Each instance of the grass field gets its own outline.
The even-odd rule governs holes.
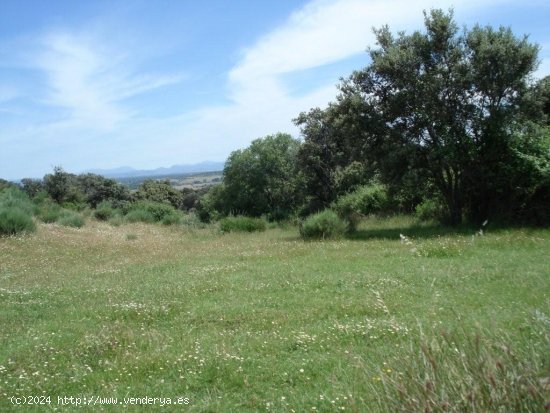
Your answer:
[[[304,243],[295,227],[273,228],[261,233],[220,233],[214,226],[203,229],[134,224],[115,227],[89,219],[81,230],[41,223],[35,235],[0,239],[0,411],[167,411],[216,412],[274,411],[278,412],[393,411],[543,411],[549,398],[550,354],[550,230],[487,228],[482,236],[467,227],[455,233],[442,227],[416,226],[406,218],[365,221],[353,239]],[[96,405],[79,407],[58,404],[58,396],[114,398],[133,397],[189,398],[185,406]],[[50,405],[14,406],[11,397],[50,396]]]

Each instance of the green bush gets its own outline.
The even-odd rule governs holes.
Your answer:
[[[128,212],[128,213],[125,217],[125,221],[132,223],[139,222],[150,223],[154,223],[155,221],[155,217],[149,212],[145,210],[141,209],[135,209]]]
[[[33,215],[33,204],[25,193],[20,190],[16,188],[11,187],[0,191],[0,207],[5,208],[12,208],[20,210],[29,215]]]
[[[310,216],[300,224],[300,234],[305,239],[330,239],[339,238],[344,235],[348,228],[347,224],[334,211],[327,209],[323,211]]]
[[[174,213],[166,215],[163,217],[162,221],[161,221],[163,225],[172,225],[180,223],[181,217],[178,213],[174,212]]]
[[[244,232],[265,231],[266,227],[267,227],[266,222],[264,219],[239,216],[234,217],[230,216],[220,220],[220,230],[225,233],[226,232]]]
[[[347,222],[349,231],[354,231],[360,221],[361,217],[382,212],[386,208],[388,201],[388,197],[386,187],[380,184],[370,184],[372,185],[361,186],[354,191],[338,198],[332,205],[332,207],[342,219]]]
[[[71,211],[65,211],[61,216],[58,222],[60,225],[77,228],[81,228],[85,224],[85,220],[84,219],[81,215]]]
[[[0,207],[0,235],[13,235],[26,232],[33,232],[37,229],[30,214],[21,209],[13,207]]]
[[[42,222],[47,223],[52,223],[58,221],[62,214],[62,208],[58,204],[51,202],[44,202],[43,204],[35,209],[35,214]]]
[[[108,221],[110,225],[117,227],[123,224],[124,223],[124,219],[119,215],[115,215],[108,220]]]
[[[421,221],[437,220],[441,220],[444,216],[444,209],[441,203],[436,200],[432,199],[427,199],[422,202],[416,206],[415,213],[416,217]]]
[[[160,222],[167,216],[176,214],[176,210],[170,205],[156,202],[148,201],[139,201],[132,204],[129,214],[135,211],[144,211],[152,217],[152,221],[142,221],[145,222]]]
[[[107,221],[111,219],[116,213],[116,212],[113,208],[110,202],[106,201],[104,201],[99,204],[94,212],[94,217],[97,219],[101,221]]]

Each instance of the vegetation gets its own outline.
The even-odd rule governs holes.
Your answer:
[[[80,228],[84,226],[85,225],[85,221],[83,217],[79,214],[71,211],[70,211],[63,212],[58,221],[59,224],[63,226],[71,227],[76,228]]]
[[[347,222],[349,231],[354,232],[361,218],[372,214],[376,214],[389,209],[388,204],[388,196],[386,188],[382,185],[373,182],[372,184],[358,187],[355,191],[344,195],[340,197],[334,202],[332,206],[339,216]]]
[[[301,223],[300,228],[300,234],[305,239],[334,239],[341,238],[348,230],[348,225],[332,210],[327,209],[310,216]]]
[[[12,207],[0,207],[0,235],[14,235],[26,232],[35,232],[36,227],[30,215],[19,209]]]
[[[223,190],[219,194],[223,200],[223,214],[235,213],[258,217],[264,215],[274,220],[287,218],[300,204],[300,182],[296,167],[296,158],[300,145],[298,141],[286,134],[278,134],[253,141],[247,149],[232,152],[225,164]]]
[[[42,394],[51,396],[96,395],[103,397],[189,397],[188,411],[332,411],[385,412],[406,411],[544,411],[544,403],[549,401],[546,378],[550,376],[548,251],[550,247],[550,232],[545,229],[498,229],[489,225],[480,236],[475,228],[419,225],[409,217],[369,218],[360,224],[352,238],[302,243],[295,227],[268,229],[264,232],[219,234],[213,227],[193,230],[137,223],[116,227],[93,219],[77,231],[57,225],[41,225],[32,237],[0,239],[0,248],[6,252],[0,261],[0,364],[1,390],[8,395]],[[21,411],[5,397],[0,397],[0,411]],[[120,406],[102,405],[101,411],[120,411]],[[25,411],[43,411],[43,406],[25,406]],[[127,406],[129,412],[143,411],[144,406]],[[75,410],[68,406],[57,406],[62,411]]]
[[[37,231],[32,236],[0,237],[0,395],[89,395],[189,397],[188,411],[347,411],[410,412],[542,411],[550,406],[550,322],[548,260],[550,230],[521,224],[549,225],[550,212],[550,79],[531,82],[539,47],[503,28],[478,27],[459,31],[451,13],[434,10],[425,15],[425,32],[392,34],[387,26],[376,31],[377,47],[370,50],[371,64],[341,82],[336,100],[325,109],[314,108],[295,119],[304,141],[282,134],[269,135],[228,156],[221,184],[202,189],[174,188],[172,180],[132,180],[132,189],[96,174],[71,175],[58,166],[42,180],[23,179],[20,186],[0,179],[0,236]],[[0,411],[16,410],[7,397],[0,398]],[[103,411],[119,411],[120,404],[102,406]],[[126,406],[128,411],[142,411],[142,406]],[[30,412],[43,406],[26,406]]]
[[[5,235],[13,235],[26,232],[34,232],[36,228],[32,218],[32,214],[33,208],[32,204],[26,195],[14,187],[7,186],[0,191],[0,236]]]
[[[267,226],[266,221],[260,218],[253,218],[241,216],[230,216],[224,218],[220,220],[220,229],[222,233],[235,232],[246,232],[265,231]]]
[[[549,131],[543,124],[545,118],[542,110],[547,94],[546,83],[530,84],[529,77],[536,67],[538,47],[521,38],[514,36],[510,29],[475,28],[461,32],[450,14],[434,9],[425,15],[425,32],[393,35],[387,26],[375,32],[379,47],[369,50],[372,63],[341,83],[338,100],[325,110],[315,109],[301,115],[295,120],[305,138],[299,157],[305,175],[310,208],[323,208],[333,202],[342,190],[337,177],[354,164],[352,177],[377,174],[390,190],[417,204],[435,195],[443,201],[447,221],[458,225],[465,215],[473,222],[479,223],[488,218],[500,217],[511,221],[534,216],[531,210],[543,208],[548,213],[548,174],[550,170]]]

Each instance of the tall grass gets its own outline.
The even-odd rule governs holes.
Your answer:
[[[543,326],[537,325],[536,333],[540,338],[526,348],[514,346],[512,337],[505,333],[479,329],[469,330],[461,326],[455,331],[431,331],[425,335],[420,328],[419,334],[414,335],[409,345],[391,364],[387,364],[379,372],[379,378],[383,386],[381,392],[379,386],[374,385],[372,389],[379,394],[379,410],[386,412],[508,412],[541,412],[550,406],[545,404],[545,389],[543,385],[543,354],[550,354],[550,325]]]
[[[14,188],[8,188],[0,191],[0,235],[13,235],[26,232],[33,232],[37,229],[32,218],[33,206],[26,194],[19,190]]]
[[[220,229],[222,233],[237,232],[248,232],[265,231],[267,226],[266,220],[259,218],[254,218],[242,216],[230,216],[220,220]]]

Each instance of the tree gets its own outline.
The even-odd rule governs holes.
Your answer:
[[[85,201],[85,196],[79,187],[76,175],[64,171],[62,167],[56,166],[54,169],[53,174],[49,174],[45,175],[43,181],[45,189],[53,200],[60,204],[67,203],[72,203],[79,204]]]
[[[279,219],[287,217],[301,203],[300,177],[296,169],[296,163],[300,142],[294,139],[289,135],[280,133],[260,139],[254,140],[248,148],[232,152],[226,162],[224,169],[223,195],[225,202],[225,212],[255,216],[266,214],[273,219]]]
[[[21,180],[21,188],[30,198],[34,198],[39,192],[44,190],[44,186],[42,180],[29,178],[25,178]]]
[[[136,193],[136,198],[162,203],[168,204],[177,209],[182,207],[183,195],[182,191],[177,190],[171,185],[169,180],[145,180],[139,187]]]
[[[520,117],[523,101],[529,89],[528,78],[536,67],[538,47],[529,43],[526,37],[516,38],[508,28],[475,27],[460,34],[451,12],[446,14],[438,9],[425,14],[425,32],[401,33],[394,37],[387,26],[375,31],[378,48],[370,50],[371,65],[356,73],[340,87],[345,97],[360,97],[364,103],[364,115],[378,124],[382,118],[385,131],[379,137],[368,142],[369,150],[379,158],[382,171],[389,171],[383,164],[398,165],[397,171],[416,171],[433,183],[444,199],[451,223],[459,224],[466,210],[475,219],[485,219],[502,201],[503,180],[510,180],[502,174],[513,155],[511,148],[514,127]]]
[[[373,120],[373,116],[365,116],[369,109],[358,95],[350,94],[341,94],[336,103],[332,103],[324,110],[317,108],[300,114],[293,122],[300,127],[304,141],[298,153],[298,165],[304,176],[307,199],[309,212],[314,212],[325,208],[341,194],[347,193],[368,182],[373,176],[376,169],[374,158],[365,152],[369,150],[368,143],[377,136],[380,131],[380,124]]]
[[[122,202],[131,200],[131,195],[129,189],[125,186],[116,182],[115,180],[109,179],[99,175],[88,173],[84,174],[78,175],[77,179],[77,183],[80,189],[84,194],[87,202],[91,207],[96,208],[97,205],[104,201],[109,201]]]

